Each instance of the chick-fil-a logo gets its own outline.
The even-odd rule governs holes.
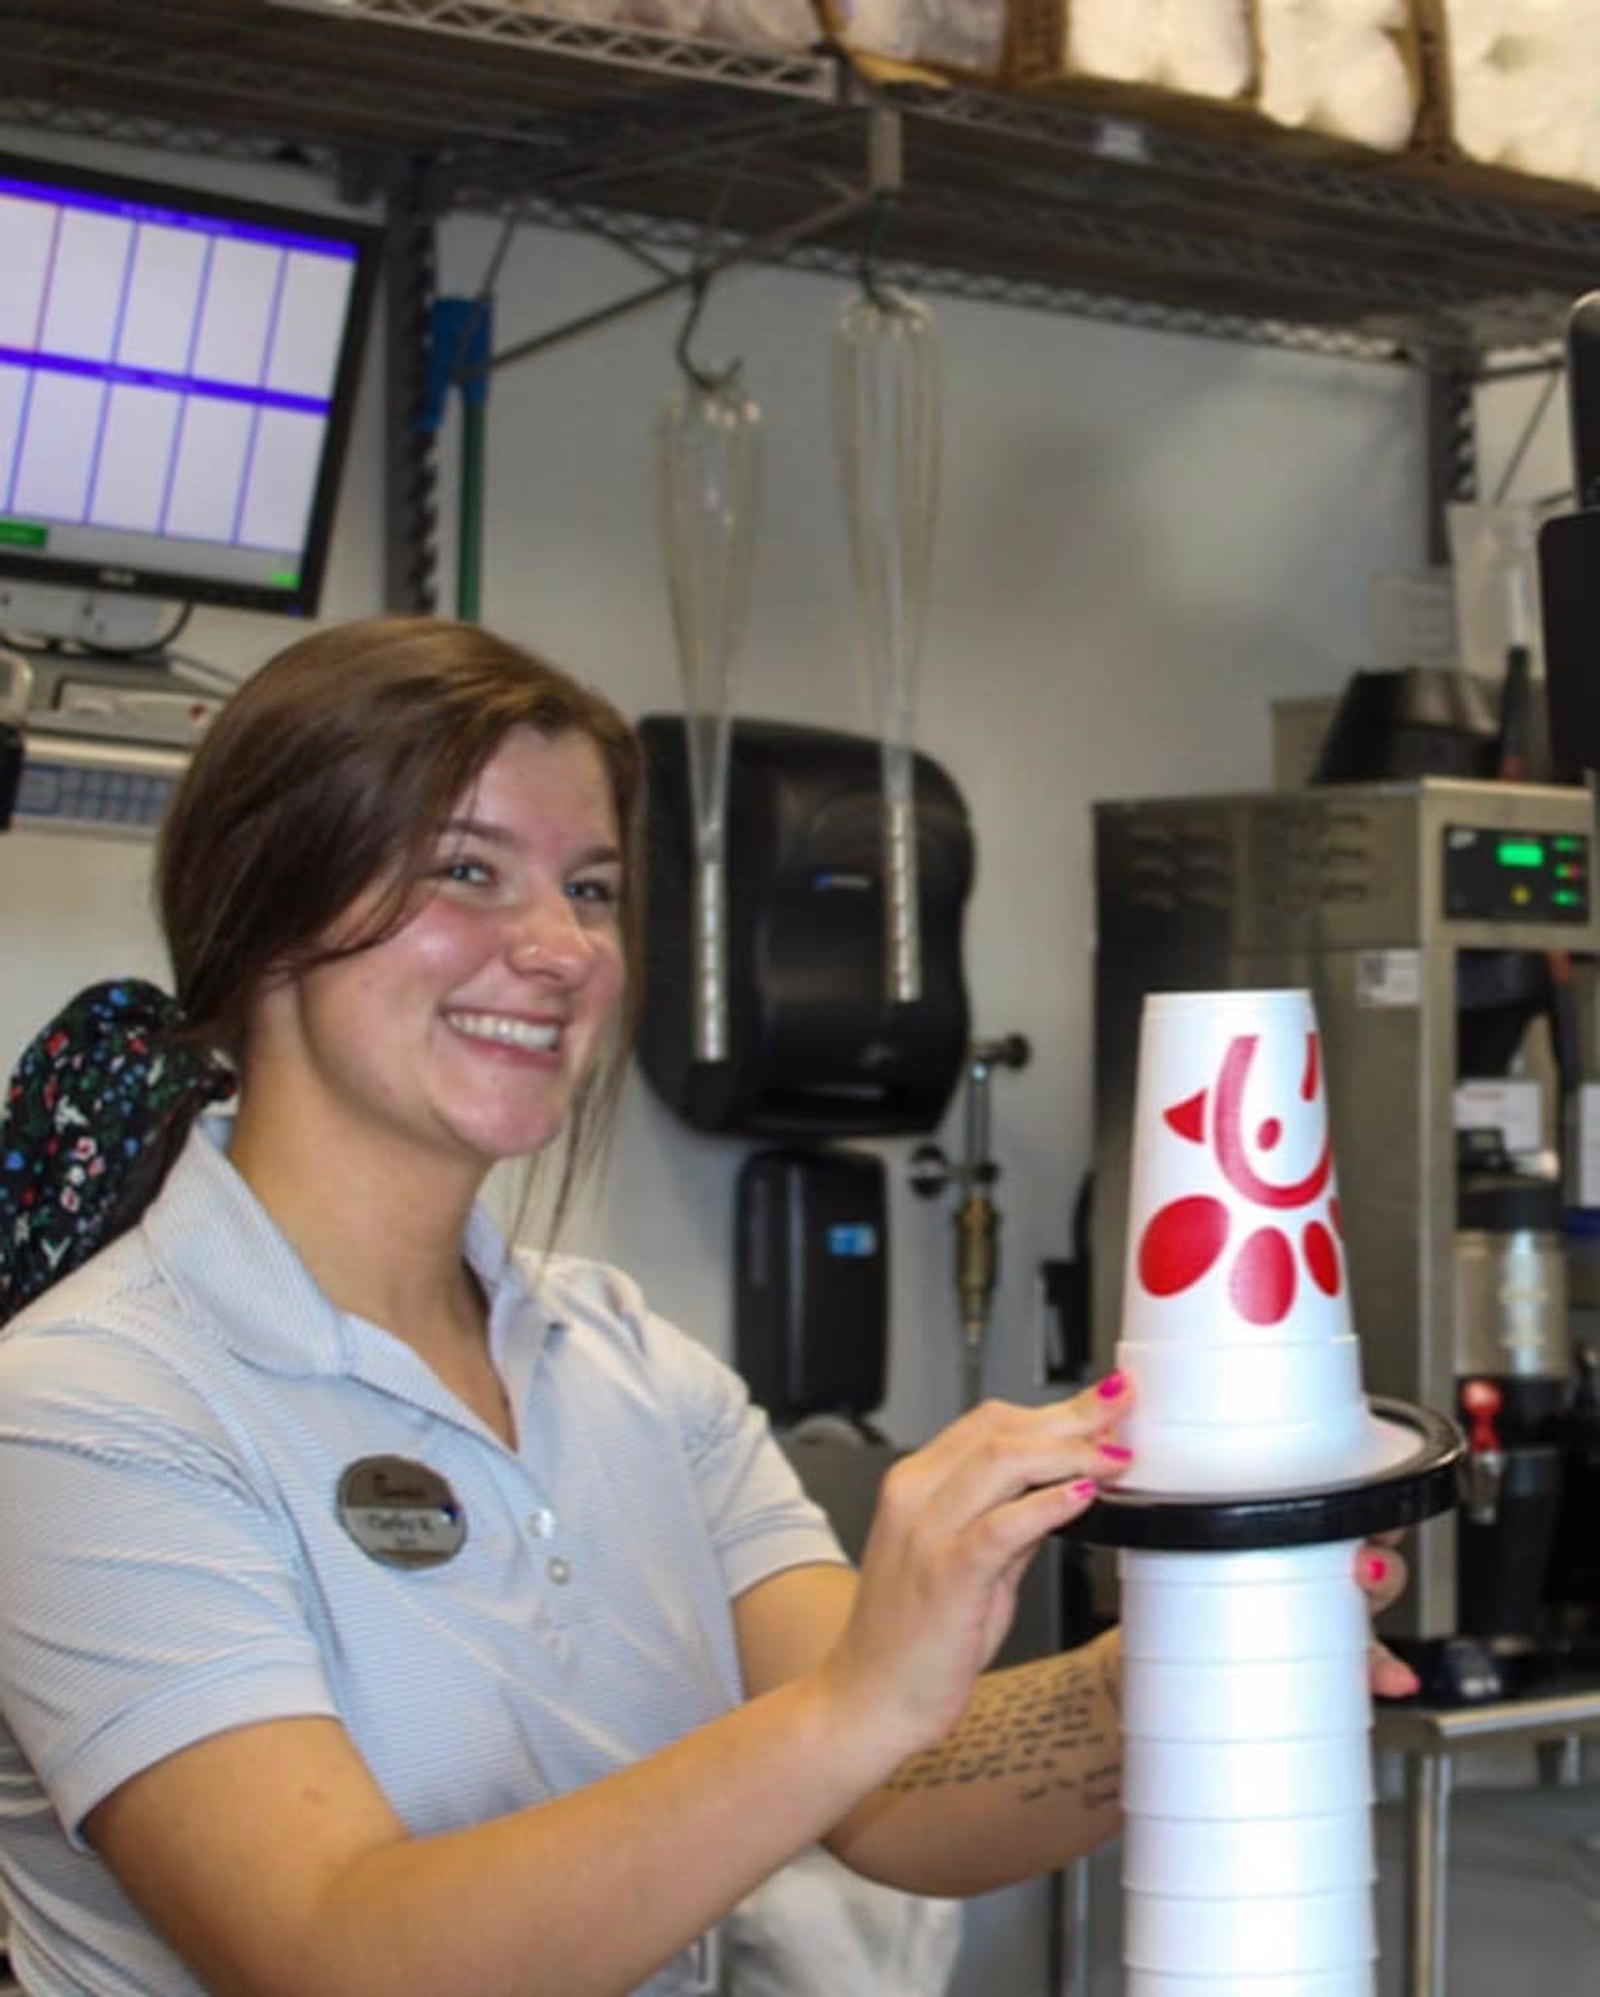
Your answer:
[[[1332,1155],[1321,1089],[1318,1034],[1309,1031],[1299,1089],[1301,1129],[1313,1142],[1298,1149],[1306,1156],[1320,1135],[1306,1126],[1306,1115],[1321,1116],[1320,1150],[1311,1169],[1292,1181],[1267,1177],[1265,1162],[1285,1137],[1280,1115],[1264,1114],[1248,1141],[1245,1128],[1247,1086],[1260,1041],[1258,1034],[1240,1034],[1229,1043],[1214,1084],[1163,1110],[1162,1121],[1179,1139],[1199,1146],[1208,1143],[1222,1178],[1236,1195],[1276,1217],[1251,1230],[1235,1253],[1228,1279],[1230,1301],[1246,1320],[1264,1326],[1280,1323],[1293,1307],[1301,1260],[1313,1283],[1328,1297],[1338,1296],[1342,1280],[1337,1199],[1332,1195]],[[1146,1291],[1158,1297],[1174,1296],[1198,1284],[1224,1256],[1232,1227],[1230,1207],[1217,1197],[1202,1193],[1177,1198],[1155,1212],[1139,1240],[1137,1274]]]

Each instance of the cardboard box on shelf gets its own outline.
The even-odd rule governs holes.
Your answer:
[[[1197,0],[1181,12],[1163,0],[1011,0],[1010,81],[1017,89],[1174,127],[1196,136],[1235,140],[1251,137],[1260,122],[1251,102],[1259,73],[1250,0]]]
[[[1272,785],[1274,789],[1302,789],[1310,784],[1340,698],[1338,694],[1315,696],[1293,696],[1273,700],[1270,707],[1271,727]]]
[[[1593,112],[1600,95],[1600,0],[1564,0],[1563,6],[1530,8],[1524,0],[1415,0],[1425,81],[1424,106],[1416,140],[1405,156],[1406,169],[1430,181],[1484,197],[1595,211],[1600,205],[1600,129]]]
[[[879,83],[962,83],[1003,89],[1013,80],[1012,40],[1014,28],[1009,0],[813,0],[824,34],[838,43],[869,78]]]
[[[507,7],[534,15],[574,21],[587,26],[636,28],[682,40],[779,56],[800,53],[817,43],[817,22],[812,0],[502,0]]]
[[[1254,104],[1271,123],[1287,130],[1386,155],[1398,154],[1413,142],[1419,127],[1425,99],[1422,25],[1413,0],[1254,0],[1253,14],[1258,73]]]
[[[1260,145],[1292,157],[1343,160],[1394,155],[1411,141],[1421,115],[1424,87],[1422,24],[1411,0],[1155,0],[1012,0],[1012,83],[1023,91],[1104,106],[1201,138]]]
[[[876,81],[952,82],[1037,96],[1190,137],[1358,170],[1369,168],[1482,199],[1596,210],[1600,202],[1600,0],[1530,8],[1527,0],[811,0],[823,29]]]

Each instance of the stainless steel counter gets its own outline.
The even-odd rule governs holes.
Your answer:
[[[1456,1757],[1470,1750],[1524,1741],[1533,1744],[1576,1742],[1586,1735],[1600,1736],[1600,1681],[1536,1696],[1458,1707],[1383,1705],[1377,1709],[1373,1733],[1376,1749],[1402,1755],[1406,1769],[1404,1909],[1405,1997],[1446,1997],[1448,1956],[1447,1892],[1450,1844],[1450,1808]]]

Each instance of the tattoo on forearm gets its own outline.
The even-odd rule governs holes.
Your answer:
[[[1122,1673],[1120,1639],[1098,1645],[1097,1654],[1101,1688],[1110,1708],[1120,1722],[1122,1710]]]
[[[1069,1653],[1046,1666],[999,1674],[982,1682],[962,1721],[944,1741],[905,1762],[885,1786],[893,1793],[996,1781],[1016,1782],[1019,1801],[1048,1802],[1074,1797],[1085,1810],[1109,1807],[1118,1801],[1121,1783],[1120,1742],[1111,1716],[1117,1711],[1116,1662],[1102,1650],[1087,1654]]]

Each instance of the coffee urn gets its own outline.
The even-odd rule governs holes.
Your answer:
[[[1094,1355],[1104,1364],[1117,1341],[1129,1171],[1128,1141],[1141,1003],[1150,991],[1293,986],[1311,990],[1321,1031],[1347,1264],[1368,1392],[1455,1414],[1472,1447],[1461,1509],[1420,1529],[1407,1545],[1414,1580],[1385,1628],[1442,1696],[1485,1697],[1509,1690],[1600,1617],[1587,1529],[1574,1510],[1596,1422],[1584,1413],[1582,1355],[1572,1338],[1564,1148],[1573,1061],[1571,965],[1600,947],[1593,879],[1595,820],[1590,794],[1575,786],[1429,776],[1242,795],[1106,802],[1096,806],[1095,1135],[1091,1268]]]
[[[1467,1666],[1510,1685],[1547,1650],[1544,1605],[1563,1493],[1562,1424],[1571,1395],[1572,1363],[1562,1183],[1552,1176],[1513,1172],[1499,1157],[1486,1169],[1481,1162],[1464,1162],[1458,1193],[1455,1325],[1457,1400],[1469,1447],[1469,1474],[1460,1517],[1458,1632],[1486,1648],[1487,1660],[1466,1650]]]

